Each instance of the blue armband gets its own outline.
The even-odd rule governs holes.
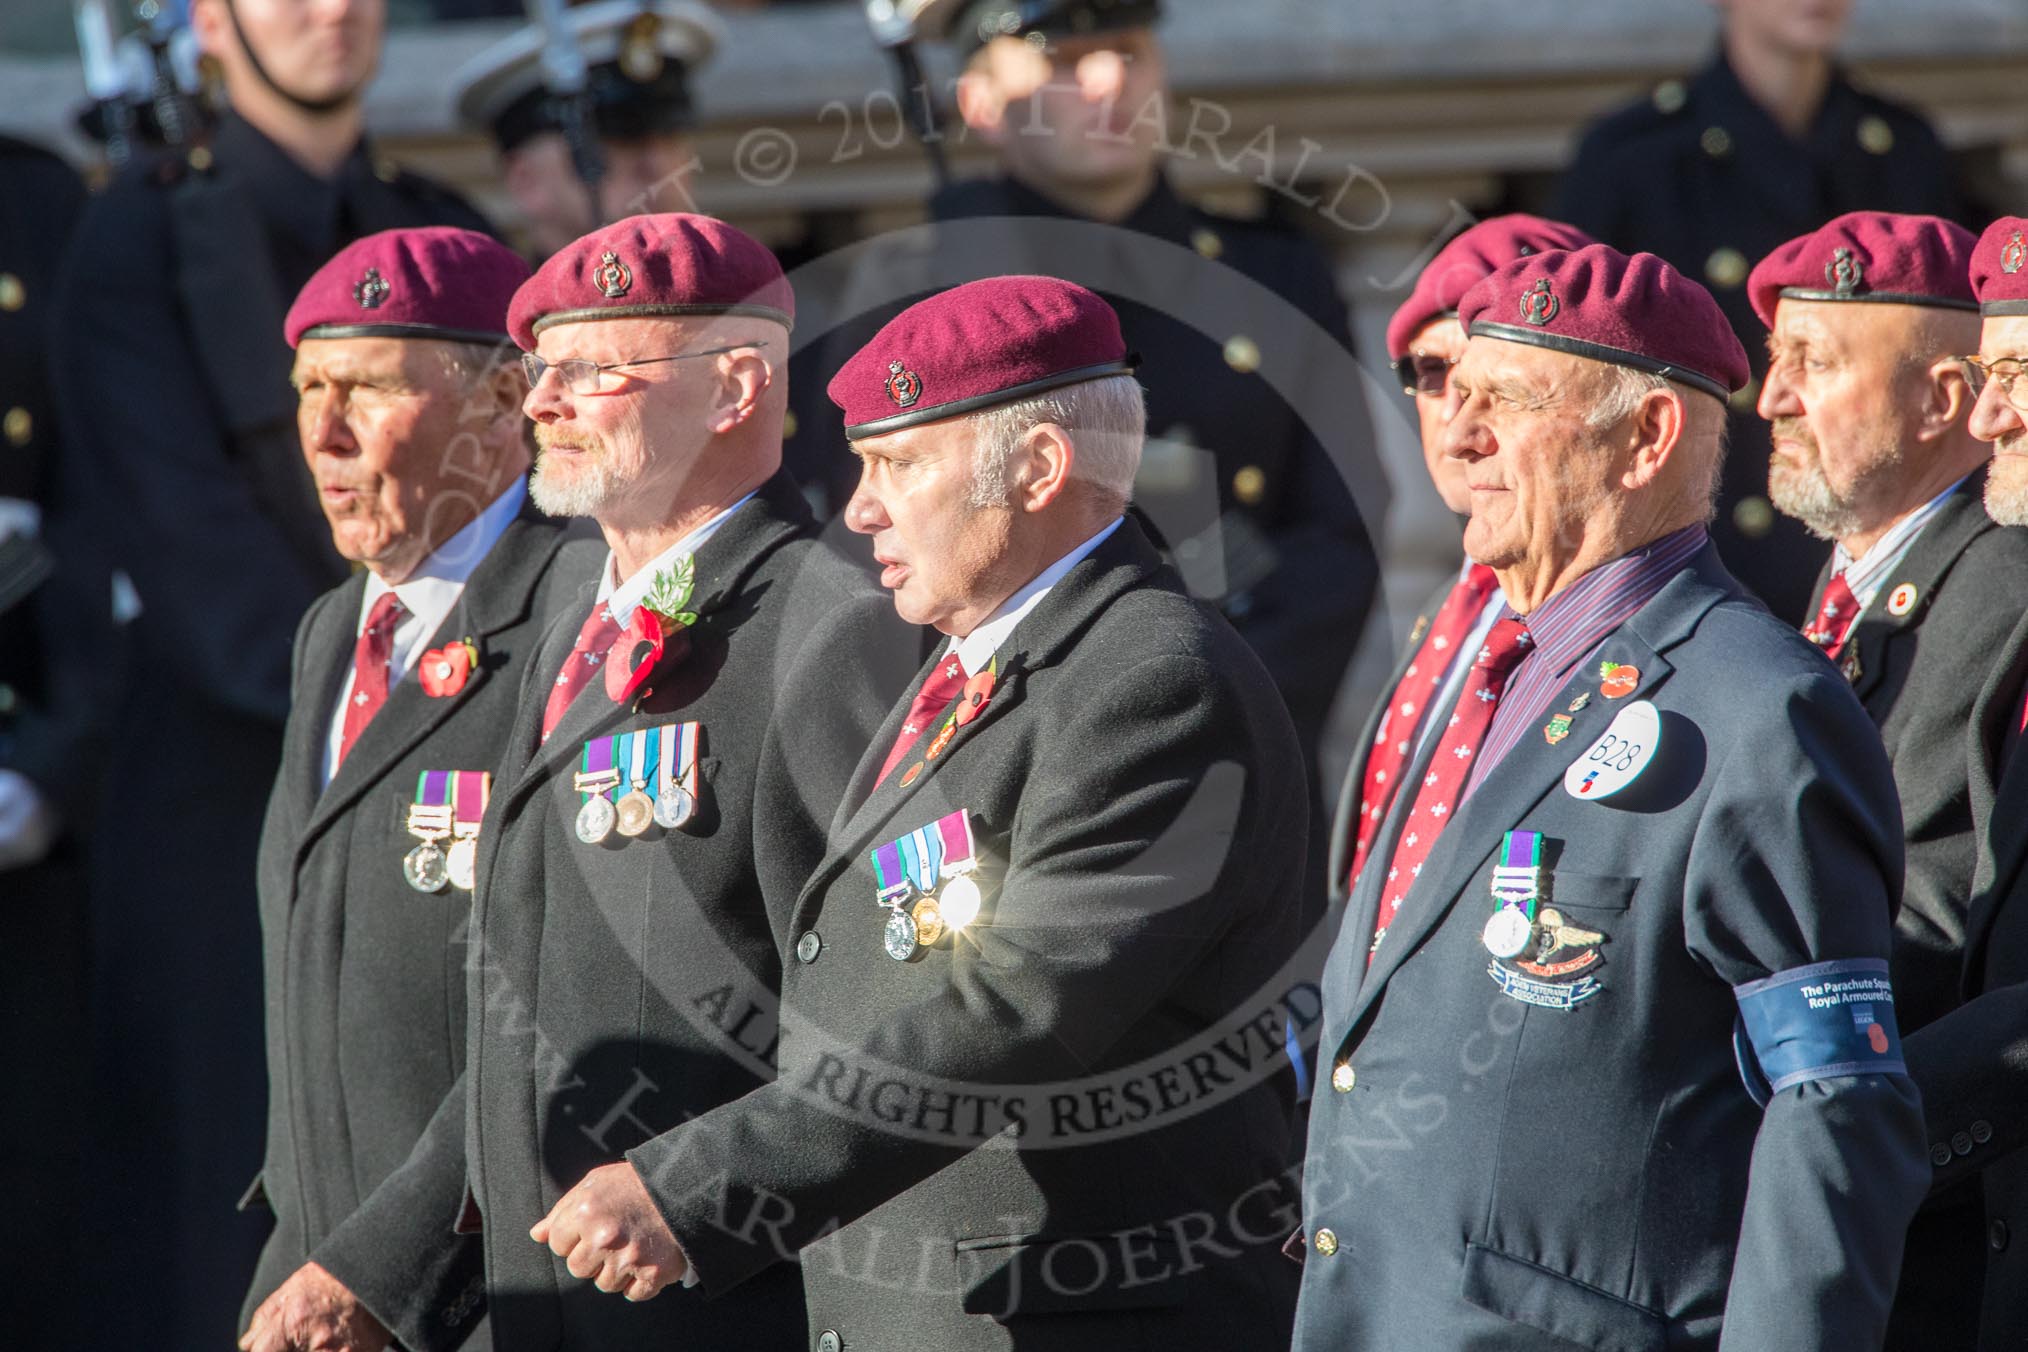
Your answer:
[[[1764,1106],[1775,1093],[1808,1081],[1861,1074],[1906,1074],[1886,960],[1851,959],[1823,962],[1784,971],[1733,988],[1741,1015],[1734,1044],[1743,1080],[1755,1102]]]

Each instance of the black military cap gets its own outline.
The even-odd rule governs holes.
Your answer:
[[[687,129],[696,121],[688,77],[707,62],[724,34],[720,20],[703,4],[671,0],[601,0],[567,10],[565,18],[587,67],[586,81],[595,132],[602,139],[623,141]],[[521,29],[473,58],[453,79],[459,113],[468,124],[491,131],[502,150],[510,150],[542,132],[561,129],[557,105],[547,85],[543,64],[545,36],[538,27]]]
[[[920,37],[950,42],[964,60],[996,37],[1039,35],[1046,38],[1066,38],[1154,25],[1161,16],[1160,0],[929,0],[918,12],[914,20]]]

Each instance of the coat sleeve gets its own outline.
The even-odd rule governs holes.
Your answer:
[[[131,576],[144,606],[142,622],[175,636],[157,647],[189,683],[235,711],[281,723],[287,711],[289,636],[318,587],[229,458],[228,437],[176,300],[169,224],[161,193],[128,181],[88,208],[61,275],[51,363],[63,417],[66,482],[80,485],[79,506],[113,544],[113,563]]]
[[[1885,753],[1856,699],[1829,667],[1817,663],[1766,700],[1765,728],[1734,733],[1731,753],[1708,771],[1715,779],[1686,874],[1685,925],[1690,955],[1733,988],[1822,961],[1887,959],[1902,860],[1900,818]],[[1720,1348],[1725,1352],[1879,1347],[1898,1276],[1905,1231],[1928,1186],[1918,1094],[1904,1073],[1863,1073],[1810,1079],[1773,1093],[1757,1133]]]
[[[462,1075],[453,1083],[409,1157],[309,1255],[348,1287],[368,1310],[394,1333],[407,1352],[447,1352],[460,1344],[480,1311],[483,1286],[481,1249],[476,1235],[455,1234],[466,1194],[466,1080]]]
[[[1909,1037],[1905,1048],[1911,1074],[1921,1091],[1935,1191],[1947,1188],[2028,1144],[2028,983],[2018,983],[1985,992]]]
[[[1301,854],[1301,790],[1265,776],[1251,741],[1245,700],[1207,662],[1169,656],[1127,668],[1065,709],[1036,758],[1052,772],[1028,785],[1005,852],[1011,863],[966,962],[953,962],[947,984],[850,1047],[785,1007],[781,1078],[628,1153],[711,1295],[876,1208],[957,1158],[961,1151],[929,1145],[837,1106],[823,1086],[861,1068],[917,1084],[1006,1096],[1090,1069],[1163,998],[1173,981],[1220,944],[1244,945],[1289,927],[1238,915],[1235,895],[1288,896]],[[1278,831],[1279,861],[1240,842],[1267,839],[1270,819]],[[1024,1113],[1023,1135],[1045,1126],[1038,1111]]]

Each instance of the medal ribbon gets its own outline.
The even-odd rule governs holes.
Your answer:
[[[1526,829],[1505,832],[1498,861],[1493,871],[1491,887],[1495,913],[1507,906],[1518,907],[1531,922],[1535,919],[1541,888],[1542,835]]]
[[[637,789],[653,799],[657,790],[656,777],[654,773],[658,760],[659,739],[648,729],[620,735],[621,755],[629,767],[627,787],[631,790]]]
[[[664,725],[658,731],[659,774],[658,797],[665,796],[670,790],[680,788],[695,796],[699,722]]]
[[[427,842],[449,834],[452,826],[452,810],[450,804],[451,771],[425,771],[418,775],[415,805],[409,811],[408,829],[411,834]]]
[[[476,836],[490,796],[490,773],[483,771],[455,771],[452,792],[454,828],[458,836]]]
[[[967,811],[961,809],[875,849],[871,855],[882,904],[891,904],[894,897],[907,892],[912,886],[925,894],[933,893],[944,875],[965,871],[973,865],[976,853]]]
[[[604,796],[618,783],[615,756],[617,738],[603,737],[586,742],[581,756],[582,770],[577,780],[582,802],[588,802],[594,796]],[[601,787],[586,787],[595,782]]]

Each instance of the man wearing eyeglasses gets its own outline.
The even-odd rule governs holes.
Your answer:
[[[1427,709],[1452,705],[1468,664],[1456,661],[1458,654],[1478,651],[1503,602],[1491,569],[1466,558],[1456,579],[1431,596],[1419,611],[1382,703],[1376,705],[1354,747],[1352,764],[1340,792],[1330,845],[1329,882],[1336,896],[1349,895],[1414,752],[1428,732]],[[1487,274],[1517,258],[1553,249],[1574,249],[1593,241],[1574,227],[1522,213],[1482,220],[1455,237],[1433,257],[1387,326],[1388,349],[1406,396],[1413,401],[1427,470],[1440,498],[1453,513],[1468,518],[1472,504],[1463,460],[1443,454],[1443,434],[1448,415],[1449,372],[1463,354],[1468,339],[1456,316],[1459,298]]]
[[[922,651],[868,577],[821,542],[802,495],[779,467],[793,294],[774,257],[754,239],[709,217],[668,214],[631,217],[577,241],[549,259],[515,295],[508,322],[531,381],[522,407],[537,426],[530,498],[550,515],[592,518],[606,543],[534,655],[475,854],[466,1075],[392,1185],[432,1197],[471,1186],[465,1228],[481,1224],[488,1308],[495,1349],[686,1347],[792,1352],[805,1346],[800,1282],[793,1267],[775,1268],[729,1299],[632,1303],[592,1292],[583,1279],[620,1291],[659,1260],[642,1246],[622,1272],[583,1270],[530,1233],[567,1193],[572,1219],[591,1235],[637,1234],[664,1203],[626,1160],[626,1153],[772,1078],[787,909],[815,863],[849,775]],[[450,1213],[406,1258],[419,1277],[434,1271],[460,1217]]]
[[[1746,292],[1769,333],[1767,373],[1757,406],[1771,428],[1770,496],[1775,507],[1835,547],[1818,577],[1804,633],[1841,669],[1882,734],[1901,802],[1907,864],[1891,959],[1897,1017],[1905,1033],[1920,1030],[1957,1007],[1976,848],[1963,734],[1975,700],[2028,592],[2028,532],[1998,526],[1982,507],[1988,452],[1967,427],[1976,392],[1962,355],[1976,344],[1979,322],[1969,276],[1974,236],[1938,217],[1856,211],[1779,246],[1753,269]],[[1887,1348],[1969,1347],[1975,1339],[1984,1233],[1976,1191],[1960,1187],[1935,1196],[1912,1226]]]
[[[2016,1347],[2028,1322],[2028,1151],[2028,1015],[2028,758],[2021,750],[2028,712],[2028,626],[2019,589],[1997,607],[2012,626],[1981,652],[1987,673],[1971,708],[1966,746],[1975,855],[1961,944],[1961,1005],[1910,1037],[1905,1045],[1910,1070],[1922,1093],[1936,1193],[1979,1178],[1983,1185],[1984,1295],[1976,1339],[1953,1344],[1990,1352]],[[2028,218],[2011,217],[1988,226],[1972,253],[1970,275],[1982,317],[1978,355],[1968,363],[1983,384],[1969,418],[1970,431],[1994,450],[1984,487],[1986,513],[2006,527],[2028,526],[2028,277]]]

